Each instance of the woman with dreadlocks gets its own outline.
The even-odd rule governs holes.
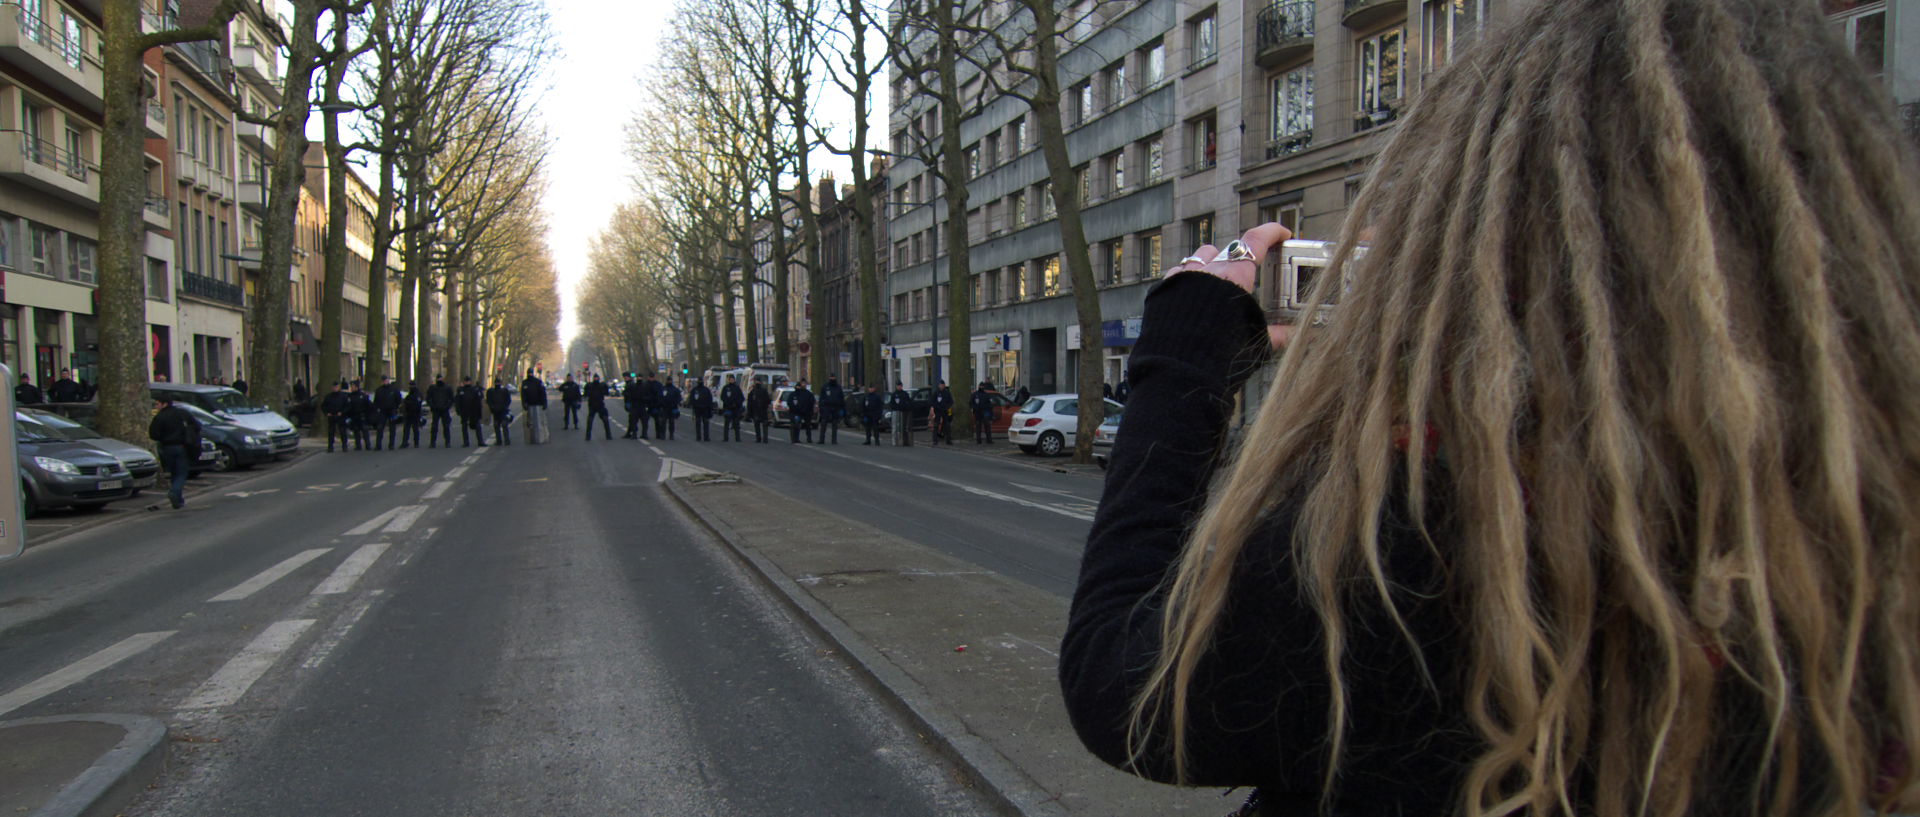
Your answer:
[[[1430,84],[1376,164],[1314,299],[1347,285],[1324,327],[1299,326],[1250,427],[1228,444],[1229,401],[1269,346],[1260,308],[1249,294],[1259,258],[1286,236],[1276,224],[1258,227],[1215,259],[1209,246],[1174,269],[1149,298],[1130,373],[1133,391],[1086,553],[1060,665],[1067,705],[1083,741],[1105,761],[1158,781],[1257,788],[1247,814],[1653,815],[1853,815],[1914,804],[1912,748],[1920,748],[1920,199],[1920,174],[1881,89],[1856,66],[1810,0],[1554,0],[1531,4]],[[1350,252],[1364,229],[1370,251]]]

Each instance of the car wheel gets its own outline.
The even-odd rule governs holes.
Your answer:
[[[221,445],[216,447],[216,458],[210,470],[219,473],[234,471],[236,458],[235,454],[231,448],[225,445]]]
[[[1052,457],[1060,454],[1064,447],[1064,436],[1054,431],[1049,431],[1042,434],[1038,442],[1039,452],[1044,456]]]

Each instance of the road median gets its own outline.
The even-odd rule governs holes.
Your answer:
[[[1144,782],[1102,764],[1083,749],[1069,726],[1056,679],[1057,650],[1067,616],[1067,600],[868,526],[794,500],[747,480],[700,482],[672,478],[664,484],[671,495],[715,533],[825,637],[855,659],[931,737],[1015,811],[1023,815],[1221,814],[1238,804],[1215,789],[1180,789]]]

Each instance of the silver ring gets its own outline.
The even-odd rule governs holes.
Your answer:
[[[1203,265],[1208,262],[1196,254],[1197,255],[1190,255],[1180,261],[1176,266],[1192,263],[1198,263]]]
[[[1258,264],[1259,260],[1242,240],[1233,240],[1226,247],[1215,259],[1215,262],[1224,261],[1250,261]]]

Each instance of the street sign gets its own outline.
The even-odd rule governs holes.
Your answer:
[[[0,461],[0,479],[4,479],[4,484],[16,487],[15,491],[0,490],[0,561],[17,557],[24,551],[25,537],[18,459],[16,455],[15,426],[13,422],[15,376],[10,367],[0,363],[0,414],[7,422],[0,422],[0,450],[6,454]]]

